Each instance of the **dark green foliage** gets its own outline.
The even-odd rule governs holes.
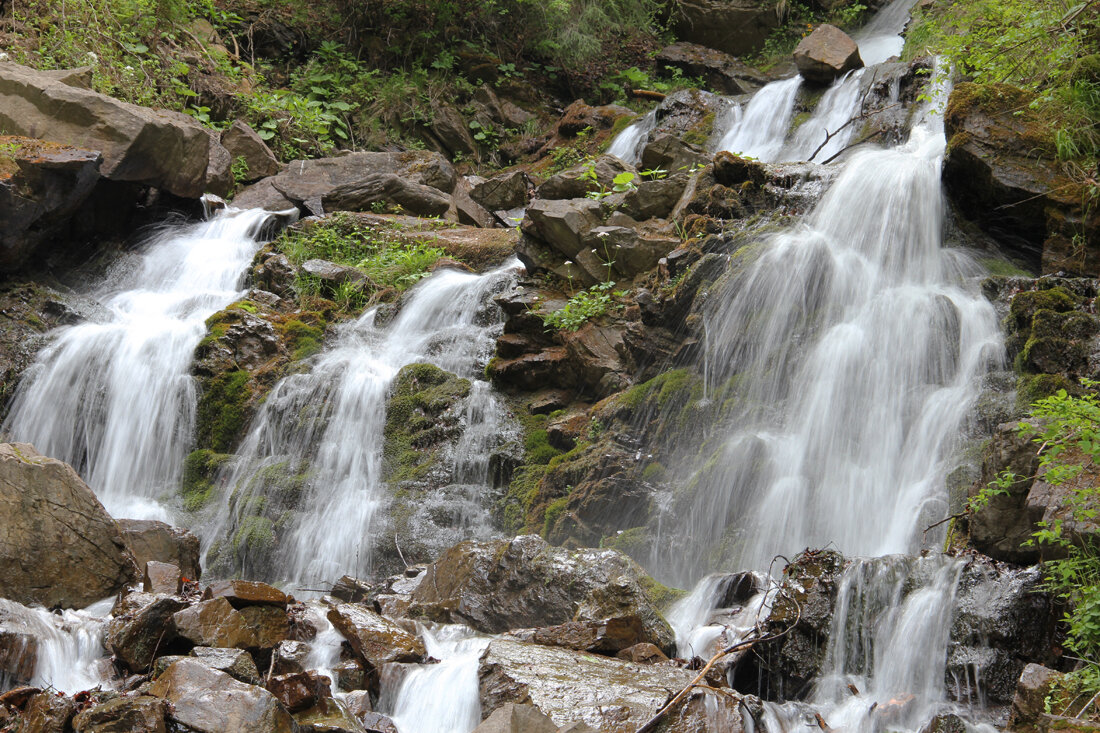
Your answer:
[[[229,455],[218,453],[209,449],[200,449],[192,452],[185,458],[181,487],[181,494],[183,498],[184,508],[188,511],[197,511],[205,505],[211,497],[215,486],[214,482],[220,470],[229,459]]]

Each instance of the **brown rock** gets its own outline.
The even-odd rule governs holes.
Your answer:
[[[300,672],[284,675],[274,676],[267,680],[266,687],[290,712],[294,713],[313,707],[322,697],[331,697],[331,679],[315,672]]]
[[[598,621],[571,621],[564,624],[548,627],[511,631],[509,636],[518,640],[542,645],[563,647],[575,650],[618,656],[619,652],[625,649],[643,645],[646,636],[644,623],[638,617],[617,617]],[[654,645],[648,644],[651,648],[656,649]],[[627,660],[631,657],[619,657]]]
[[[30,699],[23,712],[23,726],[22,730],[28,733],[66,733],[71,727],[71,721],[77,709],[73,700],[59,693],[51,691],[46,691],[37,694]]]
[[[649,643],[639,643],[619,651],[616,655],[618,658],[640,664],[652,664],[668,660],[668,657],[658,648],[654,645]]]
[[[383,714],[376,712],[367,712],[357,717],[361,722],[368,733],[399,733],[397,727],[389,717]]]
[[[268,146],[248,124],[238,119],[233,122],[231,126],[222,132],[220,141],[236,164],[241,159],[245,171],[243,181],[249,182],[278,174],[282,167]]]
[[[780,22],[774,3],[749,0],[681,0],[677,7],[674,30],[678,39],[725,52],[737,56],[750,55],[763,48],[764,42]]]
[[[174,614],[173,618],[179,635],[200,646],[227,648],[254,648],[269,649],[289,636],[289,622],[283,609],[270,606],[249,606],[237,611],[224,596],[207,601],[201,602]]]
[[[28,614],[35,613],[13,602],[0,599],[0,676],[9,684],[25,684],[33,678],[37,662],[38,646],[38,637],[28,622]]]
[[[351,713],[343,702],[330,697],[325,697],[318,700],[314,706],[295,715],[301,733],[367,733],[360,721]]]
[[[147,561],[143,581],[143,591],[147,593],[172,595],[180,593],[182,586],[182,576],[180,570],[176,565],[154,561]]]
[[[721,94],[734,96],[753,92],[767,83],[767,79],[733,55],[711,48],[693,43],[682,42],[673,44],[662,49],[655,58],[656,62],[663,66],[669,66],[682,70],[686,76],[702,78],[710,89]]]
[[[271,668],[274,674],[284,675],[306,671],[305,663],[310,651],[310,647],[308,643],[302,641],[284,640],[275,645],[272,652]]]
[[[498,708],[475,729],[473,733],[557,733],[558,727],[552,720],[533,705],[524,705],[509,703]]]
[[[1011,708],[1010,719],[1012,726],[1035,725],[1045,712],[1045,703],[1053,682],[1062,677],[1062,673],[1034,663],[1025,666],[1018,680]]]
[[[238,580],[227,580],[214,583],[208,586],[207,593],[210,598],[226,598],[234,608],[240,609],[246,606],[257,605],[267,605],[285,608],[287,604],[287,595],[273,586],[261,582]]]
[[[339,604],[329,609],[328,618],[349,643],[356,655],[372,669],[378,669],[384,664],[392,662],[420,662],[427,653],[422,641],[387,619],[365,607],[348,604]]]
[[[0,596],[22,603],[81,608],[116,593],[137,578],[137,566],[126,549],[117,525],[72,468],[63,462],[43,456],[30,444],[0,444]]]
[[[167,700],[171,705],[169,717],[174,723],[202,733],[225,733],[232,731],[243,733],[293,733],[298,728],[289,713],[270,692],[262,688],[241,683],[224,673],[211,669],[196,660],[184,659],[170,666],[150,687],[149,694]]]
[[[141,183],[187,198],[198,198],[207,188],[207,178],[212,142],[205,129],[195,120],[185,115],[157,111],[122,102],[92,91],[70,86],[46,74],[12,63],[1,63],[0,68],[0,127],[10,132],[100,151],[104,157],[99,173],[110,180]]]
[[[190,580],[197,580],[201,577],[200,556],[200,544],[198,538],[187,530],[170,526],[166,523],[152,520],[143,520],[121,519],[118,523],[124,542],[137,561],[139,567],[144,567],[147,562],[154,561],[176,565],[184,577]]]
[[[144,604],[135,609],[116,609],[116,614],[108,623],[105,639],[105,646],[132,672],[139,673],[148,670],[158,652],[168,647],[177,636],[172,621],[173,615],[186,607],[186,603],[174,596],[158,596],[150,598],[146,597]],[[132,601],[138,600],[128,597]]]
[[[73,720],[73,728],[76,733],[165,733],[167,706],[164,700],[154,697],[141,695],[133,698],[121,697],[102,703],[77,714]]]
[[[829,24],[822,24],[800,42],[794,52],[794,60],[801,76],[809,82],[821,84],[831,84],[833,80],[847,72],[864,67],[859,52],[858,46],[849,36],[838,28]]]

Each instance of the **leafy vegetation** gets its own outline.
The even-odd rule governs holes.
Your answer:
[[[1048,114],[1059,159],[1066,161],[1088,161],[1091,168],[1100,149],[1100,14],[1097,0],[979,0],[975,2],[938,3],[922,12],[907,35],[905,57],[910,58],[931,52],[943,55],[958,71],[980,84],[1011,84],[1038,94],[1031,106]]]
[[[614,306],[612,290],[614,282],[606,281],[575,293],[561,309],[548,313],[540,314],[545,325],[551,328],[561,330],[574,331],[578,329],[590,320],[607,314]]]

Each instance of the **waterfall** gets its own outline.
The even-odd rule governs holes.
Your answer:
[[[489,637],[479,636],[465,626],[451,625],[432,630],[421,627],[421,633],[429,656],[441,660],[438,664],[418,665],[404,673],[399,682],[384,680],[378,708],[387,711],[401,733],[422,733],[461,732],[473,730],[481,721],[478,682],[479,657],[490,642]]]
[[[802,82],[801,76],[796,76],[770,83],[755,93],[743,111],[729,116],[730,127],[721,134],[717,149],[749,156],[765,162],[775,161],[780,155],[789,127],[797,94]]]
[[[946,513],[944,482],[952,440],[978,393],[978,378],[1004,353],[993,307],[966,280],[979,272],[964,253],[942,249],[943,203],[939,176],[944,144],[941,115],[926,111],[907,143],[896,148],[857,151],[803,225],[759,243],[731,272],[726,287],[705,318],[711,389],[728,389],[737,402],[725,437],[710,446],[711,456],[679,499],[682,510],[669,534],[692,539],[667,550],[663,565],[681,578],[699,573],[702,555],[722,542],[731,566],[766,569],[773,555],[831,543],[846,554],[873,556],[919,549],[922,529]]]
[[[229,210],[220,212],[207,222],[163,230],[143,246],[135,264],[128,268],[117,268],[95,295],[104,308],[102,318],[59,329],[22,380],[3,430],[11,440],[31,442],[44,454],[70,463],[92,488],[113,517],[168,520],[168,511],[159,498],[176,491],[183,460],[192,441],[197,395],[189,370],[195,348],[206,332],[205,319],[238,298],[244,270],[259,247],[258,238],[271,212]]]
[[[835,82],[823,96],[811,117],[796,129],[792,140],[784,147],[781,158],[785,160],[808,160],[812,157],[814,162],[824,162],[844,148],[858,130],[858,125],[849,121],[859,115],[861,84],[865,72],[861,70],[849,72]]]
[[[618,134],[607,149],[607,154],[613,155],[632,165],[638,165],[641,160],[641,155],[649,134],[655,128],[657,121],[655,108],[627,127]]]
[[[0,620],[4,621],[5,629],[26,636],[35,650],[34,673],[28,684],[44,688],[50,687],[70,695],[106,684],[111,671],[109,659],[103,645],[106,618],[114,606],[114,598],[109,598],[80,610],[65,610],[55,614],[41,608],[29,608],[5,599],[0,599]],[[7,682],[0,673],[0,691],[8,689]]]
[[[945,701],[945,673],[948,642],[958,582],[965,561],[936,557],[920,558],[890,557],[868,560],[855,560],[840,578],[823,669],[808,704],[810,709],[821,714],[826,724],[836,730],[879,730],[916,731],[937,713],[951,708]],[[822,730],[812,715],[805,715],[806,704],[768,705],[767,729],[773,733],[809,733]]]
[[[380,308],[372,308],[341,330],[334,346],[318,355],[309,371],[288,376],[277,382],[257,414],[224,484],[229,487],[211,522],[202,531],[208,557],[233,539],[223,536],[231,530],[250,532],[247,522],[269,523],[283,538],[274,558],[242,558],[248,573],[315,587],[347,573],[366,574],[371,567],[372,531],[377,514],[389,502],[382,475],[383,433],[389,387],[403,366],[424,361],[474,381],[491,354],[502,321],[491,297],[514,279],[517,265],[511,263],[483,275],[445,269],[424,280],[407,296],[392,323],[382,325]],[[458,476],[453,476],[464,521],[452,527],[455,542],[488,532],[487,509],[477,500],[488,474],[488,455],[501,435],[501,407],[485,384],[474,383],[465,406],[465,431],[457,451]],[[484,524],[482,532],[469,529]],[[449,493],[442,490],[432,501]]]

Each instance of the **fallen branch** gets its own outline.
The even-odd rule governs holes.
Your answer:
[[[847,145],[839,151],[822,162],[822,166],[830,163],[849,149],[867,142],[884,133],[885,131],[880,129],[855,142],[851,143]]]
[[[666,98],[666,94],[655,91],[640,89],[629,89],[629,94],[634,97],[650,99],[662,101]]]
[[[750,648],[760,642],[766,642],[781,638],[794,629],[801,619],[801,606],[793,596],[788,596],[795,604],[797,611],[795,619],[783,630],[772,634],[760,635],[760,621],[746,637],[726,647],[711,657],[696,677],[660,708],[652,718],[636,730],[635,733],[652,733],[657,727],[665,716],[684,701],[694,688],[710,689],[709,685],[701,684],[708,673],[720,659],[729,654],[744,648]],[[777,590],[783,590],[780,585]]]

